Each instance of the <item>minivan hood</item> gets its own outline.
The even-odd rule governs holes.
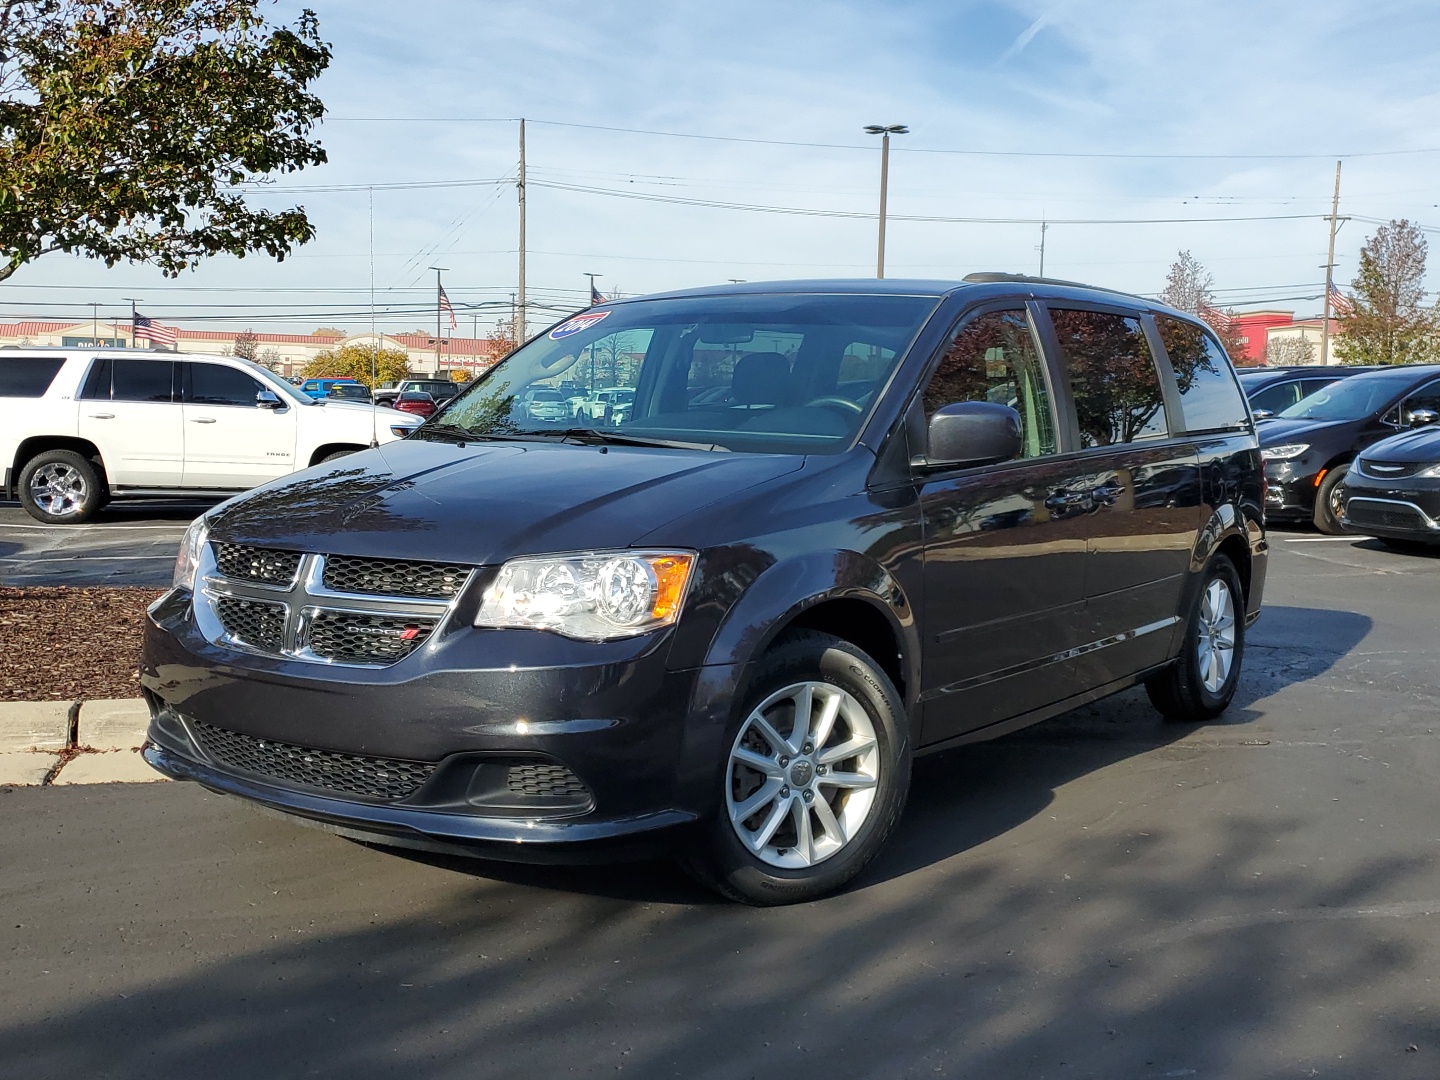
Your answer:
[[[1353,420],[1325,421],[1308,419],[1268,419],[1256,424],[1256,432],[1261,448],[1265,448],[1292,442],[1303,436],[1313,436],[1321,432],[1358,423]]]
[[[1369,461],[1416,463],[1423,462],[1440,462],[1440,427],[1428,426],[1424,428],[1409,431],[1390,437],[1367,448],[1362,455]]]
[[[802,467],[803,456],[764,455],[534,442],[482,442],[465,445],[410,439],[359,453],[263,486],[222,507],[211,522],[211,536],[228,541],[301,551],[494,565],[516,555],[623,547],[677,517]]]

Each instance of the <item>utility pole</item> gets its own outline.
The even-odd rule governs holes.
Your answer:
[[[472,328],[471,351],[472,362],[470,366],[473,369],[478,369],[478,315],[472,310]]]
[[[882,152],[879,215],[878,238],[877,279],[884,279],[886,235],[886,213],[888,186],[888,163],[890,134],[906,134],[910,130],[904,125],[868,125],[863,130],[868,134],[882,134]]]
[[[519,121],[519,143],[518,196],[519,220],[518,265],[518,322],[516,326],[517,344],[524,342],[527,336],[526,327],[526,173],[525,121],[522,117]]]
[[[441,298],[442,292],[441,273],[445,268],[433,267],[429,268],[435,270],[437,276],[436,313],[435,358],[435,373],[437,377],[440,373],[441,367]]]
[[[1332,210],[1329,220],[1329,242],[1327,256],[1324,302],[1322,320],[1322,345],[1320,361],[1324,365],[1330,365],[1330,333],[1331,291],[1333,287],[1334,253],[1338,219],[1338,203],[1342,162],[1337,160]]]
[[[89,304],[92,308],[92,345],[99,348],[98,327],[98,302],[90,302]]]
[[[1039,276],[1043,278],[1045,274],[1045,256],[1046,234],[1048,230],[1048,223],[1042,219],[1041,226],[1041,239],[1039,247]]]

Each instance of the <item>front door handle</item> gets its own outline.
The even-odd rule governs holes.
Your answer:
[[[90,418],[99,419],[113,419],[116,415],[112,413],[100,413],[98,414],[89,414]]]
[[[1123,491],[1123,486],[1113,482],[1109,482],[1091,490],[1090,494],[1096,504],[1107,506],[1114,506]]]
[[[202,417],[197,418],[191,418],[191,423],[208,424],[212,424],[216,422],[215,418]]]

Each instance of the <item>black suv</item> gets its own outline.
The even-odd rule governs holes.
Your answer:
[[[158,769],[369,841],[519,859],[585,858],[672,845],[699,879],[738,901],[775,905],[835,891],[880,850],[905,805],[912,755],[1003,734],[1143,681],[1163,714],[1187,722],[1217,716],[1235,692],[1247,626],[1259,613],[1267,558],[1258,442],[1229,361],[1202,322],[1135,297],[1003,274],[952,283],[830,281],[720,287],[607,304],[566,319],[517,350],[406,439],[273,483],[223,504],[191,526],[171,590],[150,609],[141,680],[153,713],[146,759]],[[529,388],[633,388],[624,420],[559,426],[527,419],[521,404]]]
[[[1440,365],[1400,365],[1374,369],[1333,383],[1258,425],[1267,476],[1267,516],[1273,521],[1310,520],[1323,532],[1342,535],[1343,486],[1352,461],[1362,449],[1411,427],[1414,414],[1440,411]]]

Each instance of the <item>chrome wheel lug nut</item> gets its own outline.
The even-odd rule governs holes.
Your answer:
[[[803,793],[804,802],[809,803],[813,801],[814,795],[813,791],[807,789]]]
[[[813,752],[813,745],[807,742],[803,745],[802,752],[807,755]]]
[[[782,755],[779,759],[779,765],[782,767],[788,766],[790,760],[788,756]]]
[[[790,796],[790,790],[788,786],[783,786],[780,792],[780,795],[782,798]]]
[[[828,766],[822,764],[817,766],[816,771],[818,775],[824,775],[828,773]]]

